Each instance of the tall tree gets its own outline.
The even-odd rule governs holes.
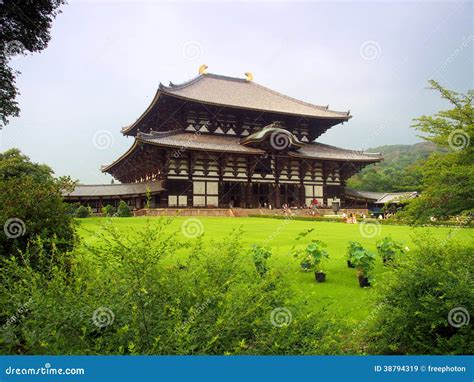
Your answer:
[[[11,117],[15,117],[19,115],[20,110],[16,98],[18,94],[18,90],[15,83],[19,72],[12,69],[9,64],[11,57],[16,55],[37,52],[41,51],[45,49],[50,39],[50,29],[53,20],[60,11],[59,8],[66,0],[4,0],[0,2],[0,53],[0,122],[4,125],[8,124]]]
[[[474,111],[472,102],[474,93],[471,89],[467,94],[460,94],[444,88],[435,81],[430,81],[433,90],[437,90],[443,99],[447,100],[452,105],[451,109],[439,112],[432,116],[422,116],[415,120],[413,127],[423,133],[422,138],[450,150],[444,152],[434,153],[419,167],[422,176],[423,190],[421,196],[410,203],[406,211],[411,218],[416,221],[423,221],[433,216],[442,219],[455,215],[474,212],[474,149],[471,141],[474,134]]]

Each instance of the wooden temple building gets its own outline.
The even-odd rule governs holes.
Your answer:
[[[344,207],[348,200],[345,195],[346,180],[365,166],[383,160],[379,154],[344,149],[316,142],[318,138],[330,128],[348,121],[352,117],[348,111],[334,111],[325,106],[318,106],[292,98],[255,83],[249,72],[244,79],[207,73],[201,68],[199,76],[182,84],[160,85],[150,105],[134,123],[122,129],[124,135],[133,137],[134,141],[130,149],[112,163],[102,167],[102,171],[110,174],[123,184],[136,185],[153,183],[155,185],[151,206],[158,208],[180,208],[227,207],[254,208],[269,206],[279,208],[284,205],[302,208],[309,205],[316,198],[319,204],[329,206],[336,200]],[[114,200],[123,199],[135,208],[143,208],[144,194],[136,193],[131,197],[116,195]],[[104,198],[103,190],[89,196],[88,203],[98,207]],[[67,199],[74,198],[74,194],[83,191],[80,185]]]

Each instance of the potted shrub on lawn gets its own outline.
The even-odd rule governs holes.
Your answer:
[[[380,240],[376,243],[376,247],[379,255],[382,257],[384,265],[394,265],[399,257],[405,253],[405,250],[402,242],[396,241],[391,238],[391,236],[386,236]]]
[[[374,254],[368,251],[359,244],[359,246],[354,246],[354,249],[352,253],[351,260],[352,264],[356,267],[360,287],[366,287],[370,286],[371,273],[374,267],[375,261],[376,258]]]
[[[346,255],[347,257],[347,264],[348,268],[355,268],[355,267],[352,261],[352,254],[359,250],[364,248],[360,245],[360,243],[354,241],[350,241],[348,246]]]
[[[317,240],[313,240],[306,248],[306,255],[310,260],[312,267],[315,271],[315,278],[317,282],[324,282],[326,278],[326,273],[323,272],[321,268],[321,262],[325,259],[329,257],[328,253],[325,249],[327,245],[321,241]]]

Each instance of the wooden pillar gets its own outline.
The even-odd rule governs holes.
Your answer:
[[[277,209],[281,208],[281,201],[280,188],[280,184],[276,183],[274,186],[274,208],[278,208]]]

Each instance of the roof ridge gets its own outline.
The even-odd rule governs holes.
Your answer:
[[[315,108],[319,110],[326,111],[341,115],[341,116],[350,117],[350,111],[345,112],[341,111],[337,111],[329,109],[329,105],[326,106],[318,105],[308,102],[300,100],[296,98],[289,96],[260,84],[253,81],[249,81],[245,78],[235,77],[211,73],[204,73],[197,76],[191,79],[180,84],[175,84],[170,81],[170,86],[165,86],[160,81],[159,88],[161,90],[177,90],[182,89],[194,84],[207,77],[211,78],[244,83],[258,87],[265,91],[281,97],[286,99],[306,106]]]

